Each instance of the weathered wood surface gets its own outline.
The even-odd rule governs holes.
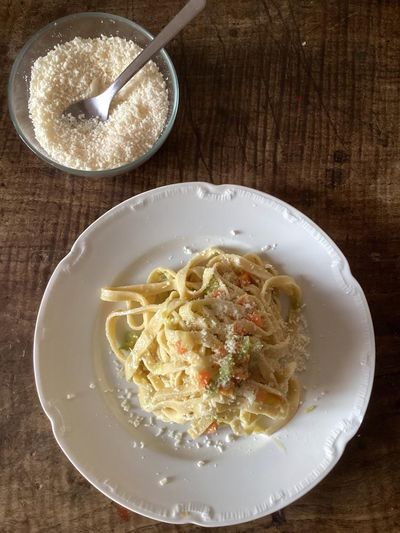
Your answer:
[[[146,1],[0,0],[1,47],[0,196],[0,310],[1,354],[0,377],[0,530],[6,532],[35,531],[73,532],[200,531],[196,526],[168,526],[122,510],[85,482],[59,449],[37,399],[32,372],[32,337],[38,305],[51,272],[84,228],[112,206],[139,192],[172,182],[199,180],[244,184],[276,195],[302,210],[326,230],[344,251],[369,300],[377,335],[377,367],[372,399],[359,435],[350,442],[339,464],[315,490],[277,514],[226,531],[336,532],[347,531],[400,531],[400,483],[399,460],[400,445],[399,330],[400,115],[399,96],[400,3],[395,0],[210,0],[207,11],[168,47],[179,75],[182,93],[180,109],[174,131],[160,152],[148,163],[132,173],[111,179],[82,179],[68,176],[50,167],[33,155],[19,140],[7,115],[6,92],[7,77],[17,52],[32,33],[62,15],[87,10],[99,10],[131,17],[155,33],[183,3],[177,0]]]

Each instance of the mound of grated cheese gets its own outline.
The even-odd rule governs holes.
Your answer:
[[[29,111],[37,140],[50,156],[59,163],[72,168],[86,170],[98,170],[114,168],[137,159],[152,147],[162,132],[168,116],[168,91],[163,77],[153,60],[146,64],[122,90],[115,96],[111,105],[109,118],[105,123],[96,119],[82,120],[64,116],[63,112],[71,103],[100,93],[111,83],[142,50],[137,44],[122,38],[103,36],[99,38],[75,38],[71,41],[58,45],[44,56],[37,59],[32,66],[30,86]]]

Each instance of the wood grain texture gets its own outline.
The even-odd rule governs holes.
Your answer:
[[[1,164],[0,201],[0,354],[0,530],[6,532],[201,532],[197,526],[168,526],[123,510],[95,490],[75,470],[57,446],[36,395],[32,366],[32,339],[37,309],[50,274],[80,233],[101,214],[123,200],[142,191],[173,182],[202,180],[211,182],[244,184],[270,193],[294,205],[317,222],[341,246],[366,293],[371,308],[377,336],[377,371],[371,402],[359,434],[349,444],[338,466],[310,493],[282,511],[252,523],[223,530],[232,532],[285,532],[400,531],[400,418],[399,357],[400,345],[399,280],[400,270],[400,118],[399,95],[400,3],[392,0],[209,0],[207,11],[168,47],[178,72],[182,94],[177,121],[169,140],[151,161],[130,174],[108,179],[85,179],[70,177],[50,167],[33,155],[19,140],[8,117],[6,98],[7,77],[17,52],[32,33],[59,16],[84,10],[109,12],[132,18],[156,33],[183,3],[179,0],[112,0],[80,2],[76,0],[0,0],[1,102],[0,141]]]

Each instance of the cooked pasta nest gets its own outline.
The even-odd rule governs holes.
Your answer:
[[[190,425],[188,431],[193,439],[206,432],[212,432],[222,425],[229,425],[235,434],[274,433],[291,419],[299,407],[300,389],[297,373],[304,369],[308,343],[301,311],[301,290],[292,277],[279,274],[271,264],[266,264],[254,253],[241,255],[210,248],[193,256],[184,267],[176,272],[167,268],[155,268],[144,284],[102,288],[101,299],[110,302],[124,302],[125,308],[112,311],[106,319],[106,335],[114,355],[123,363],[126,380],[137,384],[140,407],[164,421]],[[117,322],[122,319],[126,321],[127,330],[124,340],[118,333]]]

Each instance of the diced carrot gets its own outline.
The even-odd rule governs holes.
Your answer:
[[[240,279],[240,285],[243,287],[248,285],[252,283],[252,278],[248,272],[244,271],[240,274],[239,281]]]
[[[214,433],[217,431],[218,427],[218,425],[216,421],[215,421],[210,424],[210,426],[206,429],[205,433],[209,434]]]
[[[187,352],[187,350],[182,343],[181,339],[177,340],[175,344],[177,352],[180,355],[182,355]]]
[[[209,295],[213,298],[221,298],[223,296],[223,292],[220,290],[216,290],[214,291]]]
[[[211,375],[209,371],[204,369],[205,370],[201,370],[198,375],[198,379],[200,386],[204,388],[210,383],[211,379]]]
[[[256,325],[260,327],[262,325],[263,321],[261,315],[255,312],[251,312],[253,313],[249,313],[246,318],[252,322]]]

